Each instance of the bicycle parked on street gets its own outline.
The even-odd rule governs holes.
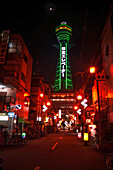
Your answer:
[[[107,169],[108,170],[113,170],[113,153],[109,153],[111,152],[107,153],[106,152],[105,158],[105,162]]]
[[[12,137],[8,136],[5,140],[4,144],[5,143],[4,147],[5,146],[21,146],[25,144],[26,142],[26,138],[25,140],[26,135],[23,136],[23,133],[19,133],[15,134],[13,133]]]

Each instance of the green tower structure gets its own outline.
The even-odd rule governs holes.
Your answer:
[[[69,44],[70,37],[72,34],[72,28],[69,26],[68,26],[66,22],[61,22],[61,24],[56,28],[55,32],[57,37],[58,43],[59,55],[57,63],[56,75],[55,79],[54,88],[55,91],[64,90],[62,91],[73,90],[73,86],[72,79],[70,63],[68,54]]]

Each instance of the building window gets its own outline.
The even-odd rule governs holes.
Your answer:
[[[112,34],[113,32],[113,12],[110,19],[111,21],[111,22]]]
[[[8,48],[9,46],[8,52],[11,53],[16,53],[16,48],[17,42],[12,42],[14,41],[10,42],[9,43]]]
[[[27,63],[27,57],[24,53],[23,58],[26,63]]]
[[[18,78],[18,73],[13,70],[8,70],[8,75],[6,72],[5,76],[11,75],[15,77],[17,80]]]
[[[109,45],[107,45],[106,48],[106,57],[108,57],[109,53]]]
[[[22,46],[20,42],[18,41],[19,42],[15,41],[10,41],[8,47],[9,47],[8,52],[11,53],[16,53],[17,52],[20,57],[20,55],[22,50]]]
[[[25,76],[22,71],[21,76],[21,78],[24,83],[25,83]]]
[[[17,48],[17,52],[20,57],[22,50],[22,46],[20,42],[18,40]]]
[[[2,48],[6,48],[6,44],[2,44]]]
[[[18,73],[14,71],[14,78],[15,76],[18,80]]]
[[[0,58],[0,63],[4,61],[4,59],[2,58]]]

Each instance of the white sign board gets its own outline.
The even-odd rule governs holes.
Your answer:
[[[66,70],[65,68],[66,64],[66,48],[64,47],[62,47],[61,52],[61,73],[62,77],[65,77],[65,74]]]
[[[45,112],[48,108],[48,106],[47,108],[44,104],[43,107],[42,111]]]
[[[0,121],[8,121],[8,116],[0,116]]]

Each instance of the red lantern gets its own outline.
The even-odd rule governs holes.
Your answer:
[[[49,100],[47,103],[47,106],[51,106],[51,102]]]

